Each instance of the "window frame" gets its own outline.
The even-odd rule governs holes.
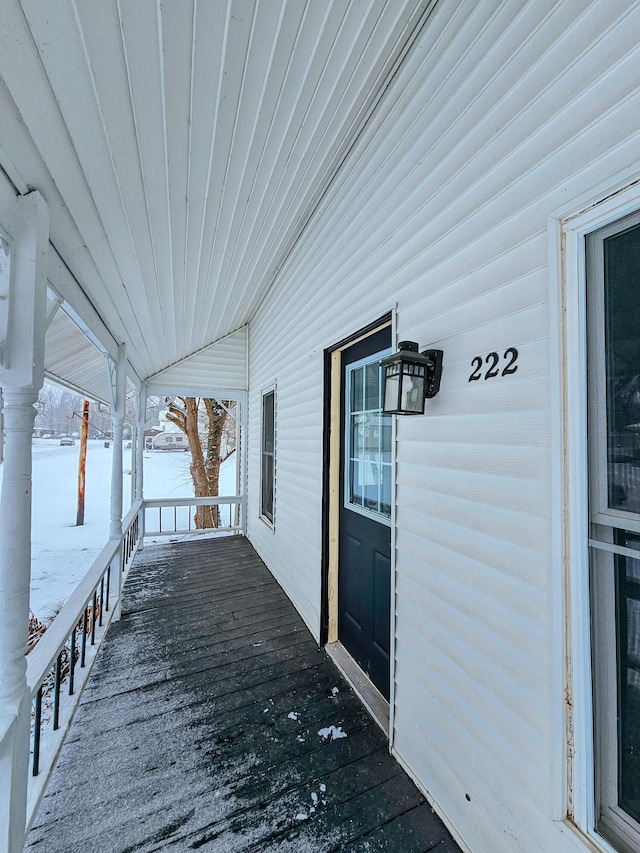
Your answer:
[[[564,757],[553,765],[553,815],[564,835],[587,837],[601,852],[618,853],[596,828],[596,759],[594,739],[594,717],[589,552],[589,495],[587,425],[587,361],[586,236],[640,210],[640,183],[623,174],[576,200],[571,208],[564,207],[548,216],[548,229],[552,363],[558,368],[551,371],[552,490],[552,517],[553,592],[554,665],[554,705],[555,755]]]
[[[276,383],[261,391],[260,436],[260,481],[259,504],[259,518],[273,530],[275,530],[276,506],[276,465],[277,421],[277,408]],[[265,416],[265,402],[269,397],[273,397],[272,434],[271,438],[273,451],[264,450],[267,437],[265,431],[266,427]],[[264,491],[265,457],[271,459],[271,508],[265,508],[264,499]],[[265,512],[265,509],[270,509],[270,512]]]
[[[619,597],[616,565],[622,554],[614,554],[618,532],[640,532],[640,514],[609,507],[607,365],[605,298],[605,240],[640,224],[640,210],[616,220],[586,235],[587,356],[588,418],[590,556],[591,610],[593,675],[593,707],[595,827],[614,844],[628,844],[640,849],[640,820],[636,820],[618,804],[621,794],[618,781],[620,777],[619,728],[621,721],[619,670],[622,651],[618,649]]]

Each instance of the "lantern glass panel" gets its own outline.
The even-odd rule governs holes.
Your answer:
[[[425,402],[425,382],[424,369],[421,368],[422,376],[415,369],[408,372],[403,372],[402,381],[402,390],[399,409],[404,412],[413,413],[423,413]],[[408,365],[406,367],[415,368],[415,365]]]
[[[397,411],[399,399],[400,375],[399,370],[399,366],[395,365],[390,365],[386,367],[384,402],[384,410],[392,412]]]

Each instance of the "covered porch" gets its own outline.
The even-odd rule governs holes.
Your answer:
[[[389,753],[386,737],[372,720],[327,655],[318,646],[285,594],[244,537],[234,535],[149,547],[136,556],[123,590],[121,620],[113,624],[100,650],[27,841],[26,850],[73,853],[90,849],[145,851],[198,849],[224,851],[267,850],[291,851],[380,850],[450,853],[458,848],[431,807]]]

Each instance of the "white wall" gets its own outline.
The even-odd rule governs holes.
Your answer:
[[[569,210],[596,187],[615,189],[638,175],[640,5],[622,0],[440,3],[426,29],[250,327],[249,537],[314,631],[319,634],[322,470],[323,350],[397,304],[398,336],[444,349],[443,389],[422,418],[397,418],[397,569],[395,749],[474,853],[575,850],[575,845],[554,819],[562,815],[556,782],[564,764],[556,723],[562,701],[555,676],[563,650],[554,645],[555,575],[563,569],[553,562],[551,427],[551,333],[548,216],[560,209]],[[277,380],[276,532],[258,520],[260,389]],[[519,348],[517,374],[469,383],[473,356]]]

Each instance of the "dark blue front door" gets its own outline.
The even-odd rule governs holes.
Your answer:
[[[348,347],[342,355],[341,410],[341,484],[338,586],[339,603],[338,624],[339,640],[384,696],[389,699],[391,549],[391,512],[393,465],[392,416],[381,414],[382,398],[380,359],[391,350],[391,330],[389,326]]]

